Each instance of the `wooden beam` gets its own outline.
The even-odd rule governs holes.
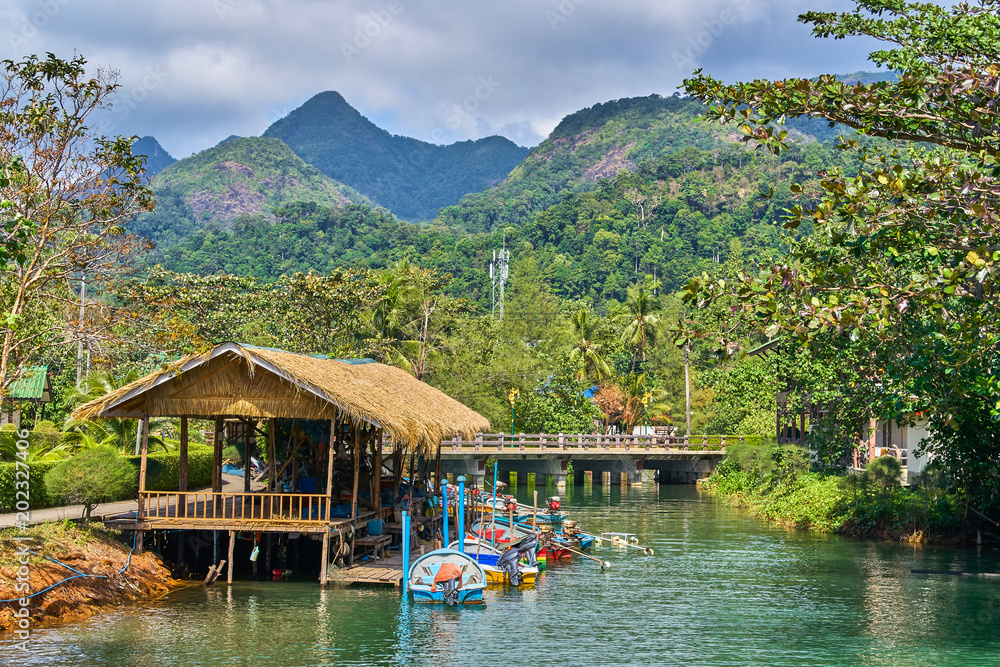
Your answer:
[[[222,487],[222,471],[221,473],[222,461],[223,421],[222,417],[216,417],[213,435],[213,467],[212,488],[214,492],[220,492]]]
[[[229,530],[228,562],[228,566],[227,581],[230,586],[233,582],[234,556],[234,550],[236,535],[235,531]]]
[[[329,549],[330,536],[329,531],[326,531],[323,536],[321,560],[321,569],[319,579],[321,587],[325,587],[327,584]]]
[[[147,413],[142,420],[141,458],[140,462],[139,481],[139,502],[138,515],[140,518],[145,516],[145,504],[143,494],[146,490],[147,464],[148,454],[149,416]]]
[[[439,442],[437,449],[437,454],[435,468],[434,485],[433,489],[439,489],[441,482],[441,445]],[[432,493],[428,495],[434,495]]]
[[[381,484],[382,450],[382,433],[381,429],[377,429],[374,444],[375,453],[374,454],[373,494],[374,508],[377,512],[381,510],[381,500],[380,496]]]
[[[181,417],[180,431],[179,466],[178,490],[182,492],[187,490],[188,480],[188,419],[185,415]]]
[[[268,491],[274,491],[276,483],[276,419],[270,418],[268,421],[268,449],[269,471]]]
[[[333,467],[335,456],[335,446],[336,424],[335,419],[330,421],[331,431],[327,451],[327,471],[325,491],[326,495],[332,498],[332,489]],[[325,517],[328,519],[331,517]]]
[[[242,426],[244,445],[244,493],[249,493],[251,489],[251,466],[252,448],[254,427],[251,420],[240,419]]]
[[[360,427],[356,422],[354,425],[354,435],[353,458],[354,465],[352,498],[351,517],[357,519],[358,503],[358,490],[359,480],[360,458],[360,448],[361,440]]]

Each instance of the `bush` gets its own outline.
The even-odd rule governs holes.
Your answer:
[[[123,500],[135,495],[136,489],[135,469],[115,449],[108,447],[95,447],[77,455],[53,467],[45,476],[45,481],[49,494],[58,501],[69,504],[84,503],[84,522],[89,522],[92,510],[99,503]]]
[[[16,453],[16,443],[17,439],[16,434],[17,429],[14,424],[8,423],[0,427],[0,460],[14,460]]]
[[[56,462],[34,462],[29,467],[29,502],[31,511],[52,506],[52,501],[47,491],[45,480],[45,474],[59,463]],[[23,475],[19,478],[17,474],[17,462],[1,462],[0,467],[0,512],[5,513],[16,511],[17,499],[15,481],[23,481]]]
[[[179,464],[180,456],[178,451],[148,453],[147,457],[147,470],[146,491],[178,491]],[[188,488],[193,489],[209,486],[212,480],[213,452],[211,447],[199,445],[190,445],[188,455]],[[136,470],[136,481],[141,463],[141,456],[132,455],[125,458]]]

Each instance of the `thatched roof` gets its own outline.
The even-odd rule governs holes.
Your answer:
[[[374,362],[359,364],[227,342],[205,353],[182,359],[161,372],[155,372],[74,410],[72,418],[82,420],[106,417],[196,417],[291,418],[329,420],[336,418],[371,424],[384,429],[395,442],[410,448],[433,451],[442,440],[460,434],[468,437],[489,429],[489,422],[479,414],[400,369]]]

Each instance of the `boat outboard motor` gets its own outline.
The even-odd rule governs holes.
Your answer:
[[[550,513],[556,513],[559,511],[561,504],[559,496],[552,496],[547,499],[548,511]]]
[[[514,545],[503,552],[497,561],[497,566],[503,571],[505,576],[513,586],[519,586],[522,582],[522,576],[518,566],[520,558],[519,550]]]
[[[450,579],[442,582],[442,585],[444,600],[448,605],[453,606],[457,604],[459,595],[458,583],[460,579]]]
[[[517,550],[519,556],[526,559],[529,565],[533,567],[537,566],[537,560],[536,553],[538,542],[537,537],[533,534],[525,537],[511,546]]]

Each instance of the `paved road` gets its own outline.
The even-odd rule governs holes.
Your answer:
[[[83,518],[84,505],[73,505],[59,507],[31,510],[29,524],[33,525],[48,522],[61,521],[65,519],[76,520]],[[103,516],[110,516],[136,512],[138,507],[138,500],[129,500],[120,502],[100,504],[92,511],[92,518],[97,519]],[[223,492],[242,492],[244,478],[223,473]],[[0,514],[0,529],[16,526],[17,513]],[[211,487],[190,491],[211,492]],[[256,490],[262,487],[254,482],[252,489]]]

